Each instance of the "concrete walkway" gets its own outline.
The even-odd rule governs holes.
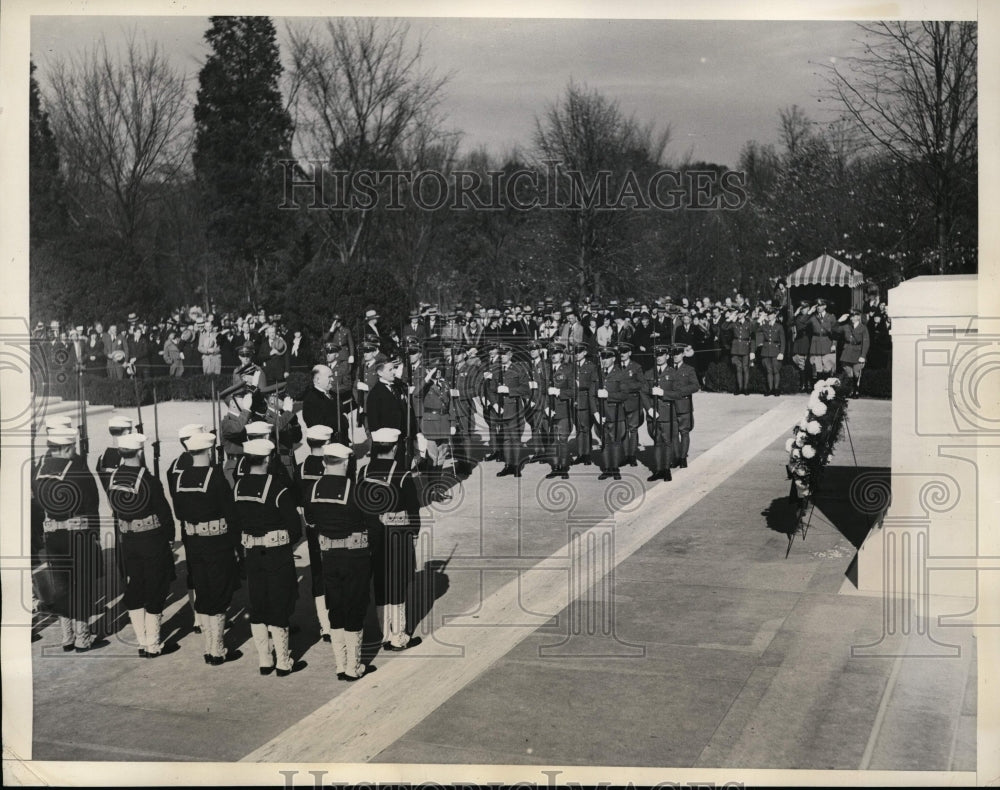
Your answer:
[[[595,467],[575,466],[570,481],[544,481],[545,465],[530,465],[521,480],[493,478],[500,465],[481,464],[452,500],[426,512],[419,547],[421,567],[411,613],[425,642],[411,652],[386,656],[378,651],[378,628],[370,621],[365,635],[378,673],[356,685],[336,682],[329,646],[319,641],[306,583],[302,587],[292,647],[309,665],[290,678],[259,677],[243,609],[245,589],[236,595],[227,642],[247,655],[220,668],[205,666],[179,582],[164,619],[180,651],[155,661],[138,660],[109,585],[109,620],[122,625],[111,645],[84,657],[60,653],[54,626],[39,621],[33,646],[34,712],[33,758],[37,760],[320,762],[645,766],[745,769],[755,768],[968,771],[975,770],[976,664],[971,628],[937,628],[938,638],[960,647],[952,659],[905,658],[907,641],[896,635],[891,657],[852,657],[852,647],[882,640],[882,599],[851,594],[844,574],[855,550],[846,536],[867,516],[835,501],[819,502],[805,540],[796,538],[786,559],[787,537],[769,528],[763,510],[786,495],[784,440],[805,407],[805,398],[698,394],[690,466],[669,483],[646,484],[647,469],[627,467],[619,483],[597,481]],[[851,439],[861,468],[888,470],[889,402],[855,401],[850,406]],[[167,404],[159,408],[164,468],[175,453],[177,426],[210,416],[208,404]],[[834,459],[848,477],[855,463],[846,441]],[[92,451],[101,452],[99,430],[91,425]]]

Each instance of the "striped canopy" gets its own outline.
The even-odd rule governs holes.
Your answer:
[[[809,285],[845,286],[854,288],[862,286],[864,282],[864,276],[859,272],[828,255],[824,254],[806,264],[786,277],[787,288]]]

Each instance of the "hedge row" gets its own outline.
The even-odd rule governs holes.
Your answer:
[[[94,405],[110,405],[120,408],[135,408],[137,390],[142,405],[152,404],[154,387],[158,401],[179,400],[207,400],[211,398],[213,379],[216,393],[229,385],[230,379],[219,376],[198,375],[187,377],[163,377],[138,380],[138,384],[130,379],[121,381],[102,378],[85,377],[86,397],[88,402]],[[880,398],[891,398],[891,369],[865,370],[862,376],[861,396]],[[704,390],[716,392],[732,392],[735,382],[735,371],[727,362],[714,362],[709,364],[706,374]],[[784,365],[781,371],[781,392],[796,394],[799,390],[798,370],[792,365]],[[308,374],[292,373],[287,381],[287,393],[298,399],[311,384]],[[48,394],[75,401],[78,397],[76,381],[50,383]],[[764,393],[765,373],[756,366],[751,368],[749,387],[750,392]]]

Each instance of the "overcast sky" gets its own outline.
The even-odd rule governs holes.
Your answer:
[[[685,156],[735,167],[741,147],[748,139],[777,143],[779,109],[798,103],[816,121],[828,120],[834,108],[819,100],[823,66],[856,52],[861,31],[848,22],[790,22],[627,20],[497,20],[490,19],[410,19],[412,40],[424,39],[426,65],[442,75],[450,74],[443,105],[449,127],[463,132],[462,150],[484,146],[498,155],[530,143],[535,117],[543,114],[548,104],[558,99],[570,78],[619,101],[623,110],[642,121],[672,128],[668,158],[676,162]],[[199,68],[208,51],[202,36],[209,25],[207,17],[52,17],[33,17],[31,50],[44,91],[48,63],[86,48],[104,34],[114,46],[133,28],[170,52],[174,65],[188,74],[193,97]],[[274,18],[283,51],[289,24],[306,25],[310,20]]]

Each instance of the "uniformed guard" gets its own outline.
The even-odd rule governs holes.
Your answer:
[[[522,468],[521,441],[525,425],[525,406],[530,390],[528,383],[529,376],[523,365],[513,362],[513,347],[508,344],[501,344],[498,348],[500,359],[490,383],[491,398],[494,415],[500,422],[499,433],[505,467],[496,475],[520,477]]]
[[[475,391],[472,385],[474,368],[470,363],[466,347],[457,341],[453,348],[454,363],[450,371],[450,379],[449,394],[455,429],[452,439],[452,447],[456,474],[467,474],[471,472],[471,450],[475,429],[475,410],[474,403]]]
[[[364,427],[368,441],[370,441],[370,432],[366,417],[366,403],[368,394],[378,381],[378,365],[386,361],[386,357],[379,351],[379,347],[376,343],[365,341],[360,346],[363,358],[358,367],[357,376],[354,386],[355,405],[357,410],[357,418],[360,425]]]
[[[130,418],[123,416],[114,416],[109,419],[108,428],[111,439],[111,444],[102,454],[96,463],[97,474],[103,488],[107,491],[108,482],[113,472],[120,464],[119,441],[121,437],[133,432],[133,423]]]
[[[249,461],[249,471],[238,480],[234,492],[236,513],[242,532],[249,602],[249,615],[251,634],[258,654],[260,675],[269,675],[276,667],[279,678],[303,668],[303,664],[292,660],[289,642],[290,617],[296,601],[298,585],[293,548],[301,537],[301,525],[293,492],[268,470],[275,446],[269,439],[252,439],[244,443],[244,455]]]
[[[376,608],[383,635],[383,648],[392,651],[404,650],[420,643],[420,637],[412,637],[407,630],[406,603],[409,588],[414,580],[416,562],[414,544],[420,528],[420,509],[419,494],[413,475],[398,458],[400,432],[392,427],[373,431],[372,459],[359,473],[358,496],[359,505],[365,513],[378,517],[378,524],[372,521],[368,527]]]
[[[665,389],[674,374],[670,364],[670,347],[666,345],[659,345],[654,348],[655,365],[646,373],[646,385],[642,393],[643,404],[648,418],[649,433],[654,442],[653,449],[653,474],[646,479],[651,482],[659,480],[670,481],[672,477],[671,472],[673,447],[677,429],[676,413],[673,402],[665,398]]]
[[[602,458],[600,480],[611,478],[621,480],[620,467],[623,457],[623,442],[626,434],[624,404],[631,387],[629,374],[616,364],[617,352],[612,348],[600,349],[599,389],[597,391],[597,410],[595,417],[601,428]]]
[[[530,447],[531,453],[527,461],[548,460],[551,443],[550,426],[552,422],[552,416],[546,412],[551,375],[549,362],[542,355],[543,343],[532,339],[527,341],[525,346],[529,357],[527,364],[529,393],[527,403],[527,421],[531,428]],[[527,332],[527,328],[518,331]]]
[[[783,327],[776,323],[777,313],[776,308],[770,307],[764,311],[764,318],[758,326],[756,336],[756,343],[766,375],[765,396],[771,395],[780,396],[780,376],[781,364],[784,359],[785,347],[785,332]]]
[[[685,361],[686,346],[674,345],[671,349],[671,373],[663,387],[664,397],[672,402],[677,420],[677,429],[674,439],[672,466],[686,468],[690,440],[689,436],[694,424],[692,395],[699,390],[696,370]]]
[[[575,410],[574,400],[575,390],[575,381],[572,367],[565,362],[566,348],[562,343],[552,343],[548,348],[550,363],[550,374],[549,385],[546,390],[547,396],[546,411],[550,421],[552,442],[552,471],[545,476],[550,479],[557,477],[568,479],[570,462],[569,438],[572,428]]]
[[[624,462],[630,466],[637,466],[637,455],[639,448],[638,432],[643,423],[643,410],[640,400],[641,393],[645,385],[645,374],[642,367],[631,358],[632,348],[630,343],[624,342],[617,345],[621,368],[628,376],[626,394],[623,404],[626,434],[624,441]]]
[[[808,326],[811,319],[810,309],[812,304],[807,300],[801,300],[794,314],[792,322],[792,360],[799,373],[799,392],[811,392],[809,361],[810,338],[808,331]]]
[[[140,655],[151,659],[159,656],[164,649],[161,638],[162,613],[171,583],[175,577],[174,560],[171,545],[175,535],[174,518],[160,482],[143,465],[141,451],[146,439],[143,434],[131,433],[120,438],[121,465],[115,470],[109,481],[108,496],[113,514],[118,520],[126,579],[123,603],[129,614],[138,642]]]
[[[187,424],[177,431],[183,450],[171,463],[168,467],[166,475],[166,485],[172,501],[176,504],[176,482],[180,472],[192,465],[192,457],[187,445],[187,440],[196,434],[209,432],[203,424]],[[188,599],[191,607],[194,623],[194,630],[195,634],[202,634],[204,625],[203,619],[198,613],[195,603],[195,592],[187,548],[188,544],[183,522],[180,525],[182,542],[185,548],[185,556],[188,557],[186,579]]]
[[[307,522],[315,525],[321,554],[322,576],[337,677],[346,681],[355,681],[374,669],[361,662],[363,628],[369,601],[369,589],[371,581],[371,561],[369,549],[368,521],[377,521],[377,516],[365,514],[359,507],[355,482],[349,470],[350,448],[340,443],[330,443],[323,447],[324,472],[318,477],[310,479],[304,488],[302,501]]]
[[[348,349],[335,343],[328,343],[325,347],[326,355],[326,363],[330,370],[330,377],[328,395],[335,402],[338,421],[336,427],[337,441],[349,445],[353,442],[349,430],[348,416],[353,406],[353,396],[351,370]]]
[[[870,344],[870,338],[868,330],[862,322],[861,310],[852,309],[848,315],[841,316],[839,329],[843,342],[841,351],[840,362],[846,379],[851,382],[851,395],[856,398],[859,394],[860,377],[868,355]]]
[[[52,594],[41,605],[41,609],[57,616],[60,625],[62,649],[66,652],[82,652],[108,644],[107,640],[97,640],[91,630],[90,619],[95,612],[98,578],[103,575],[103,557],[100,544],[99,498],[97,482],[81,457],[76,454],[77,431],[71,427],[61,426],[49,429],[46,436],[47,452],[34,471],[31,486],[32,497],[42,521],[43,542],[42,551],[52,582]]]
[[[501,434],[501,420],[499,414],[499,402],[496,398],[496,389],[497,385],[493,379],[498,377],[500,363],[499,344],[494,343],[487,347],[487,358],[483,361],[481,397],[483,415],[488,427],[489,443],[490,452],[484,457],[483,461],[503,460],[503,438]]]
[[[824,299],[817,299],[807,326],[807,330],[810,337],[809,359],[813,370],[814,383],[820,379],[830,375],[834,372],[836,361],[836,342],[834,337],[836,330],[836,321],[834,317],[826,312],[828,302]]]
[[[735,320],[729,321],[723,325],[723,329],[731,333],[730,354],[735,370],[735,376],[734,395],[749,395],[749,382],[751,365],[755,358],[752,347],[755,330],[754,325],[748,320],[749,308],[741,307],[736,312]]]
[[[593,414],[597,412],[597,389],[598,379],[596,366],[587,358],[588,350],[586,344],[579,344],[574,348],[575,360],[574,376],[575,390],[575,422],[577,446],[577,457],[574,463],[591,464]]]
[[[220,432],[224,450],[225,460],[223,470],[227,480],[231,486],[235,485],[235,471],[243,454],[243,443],[247,440],[245,427],[251,419],[250,406],[253,395],[249,392],[239,395],[234,395],[229,399],[227,413],[223,416],[220,426]]]
[[[295,481],[299,499],[299,507],[303,509],[305,533],[310,567],[311,589],[320,629],[320,636],[324,642],[331,642],[329,617],[323,583],[322,558],[316,528],[305,513],[305,497],[311,482],[318,479],[324,473],[324,447],[332,441],[333,430],[329,425],[316,424],[307,428],[305,436],[308,447],[308,454],[296,468]]]
[[[211,451],[215,443],[215,436],[207,431],[187,437],[185,446],[190,462],[177,472],[172,492],[174,512],[181,525],[190,582],[193,587],[196,616],[203,625],[205,644],[204,660],[206,664],[216,666],[239,657],[238,651],[228,656],[224,643],[226,614],[234,593],[240,586],[236,547],[241,538],[232,493],[219,464],[212,464]]]
[[[446,379],[443,360],[437,356],[432,356],[427,365],[427,369],[422,378],[416,382],[421,391],[422,412],[421,431],[426,441],[426,462],[423,468],[428,474],[434,498],[447,498],[446,483],[443,476],[445,466],[450,464],[454,470],[454,460],[451,450],[451,441],[457,430],[448,383]]]

